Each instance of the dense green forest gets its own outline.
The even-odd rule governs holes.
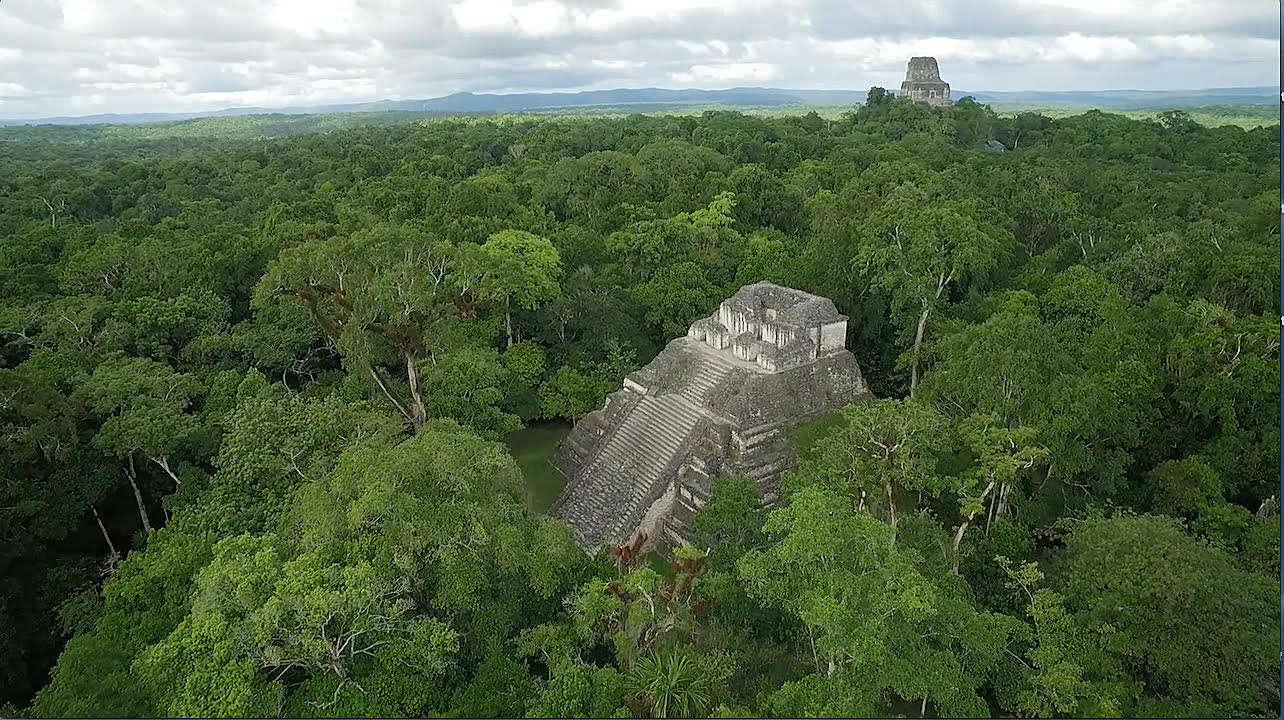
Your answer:
[[[870,102],[831,120],[812,114],[439,119],[277,138],[149,137],[149,129],[11,129],[0,141],[0,714],[58,717],[444,717],[1277,716],[1279,680],[1279,128],[1204,127],[1179,111],[1143,121],[1096,111],[1055,119],[1028,112],[1007,118],[968,100],[935,111],[872,89]],[[783,507],[764,511],[747,479],[723,477],[696,521],[696,545],[642,558],[627,547],[588,558],[533,496],[505,437],[522,427],[551,428],[583,417],[673,336],[744,284],[764,279],[828,296],[851,318],[849,342],[877,398],[797,429],[798,468],[785,477]]]
[[[282,113],[222,116],[131,124],[57,125],[45,124],[4,126],[0,120],[0,141],[96,143],[104,141],[141,141],[187,139],[265,139],[362,127],[386,126],[447,117],[456,121],[463,118],[481,119],[487,122],[521,122],[536,118],[561,120],[639,115],[696,115],[729,110],[752,116],[774,118],[815,113],[826,120],[838,120],[853,110],[852,104],[816,103],[766,106],[664,103],[642,103],[524,110],[507,113],[484,112],[410,111],[354,112],[288,114]],[[1133,119],[1157,121],[1175,109],[1197,123],[1211,127],[1234,124],[1247,129],[1280,124],[1280,111],[1275,105],[1226,104],[1191,106],[1166,110],[1124,109],[1111,111]],[[1055,119],[1088,112],[1093,107],[1075,103],[1006,103],[989,105],[995,114],[1012,118],[1021,114],[1041,114]]]

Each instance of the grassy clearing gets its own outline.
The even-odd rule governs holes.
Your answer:
[[[558,445],[571,429],[568,425],[554,424],[540,424],[514,431],[505,438],[505,443],[514,457],[525,478],[525,490],[527,507],[535,512],[546,513],[561,491],[565,483],[565,477],[551,465],[550,460]]]

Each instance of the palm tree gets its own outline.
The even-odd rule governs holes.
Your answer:
[[[674,651],[666,654],[652,653],[639,659],[628,677],[628,687],[630,692],[649,706],[653,718],[686,718],[700,716],[706,712],[711,704],[710,679],[707,672],[688,655]]]

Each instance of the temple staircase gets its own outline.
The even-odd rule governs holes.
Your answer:
[[[570,483],[552,509],[554,515],[568,522],[587,548],[628,541],[621,534],[630,532],[647,508],[664,492],[667,482],[703,415],[698,407],[685,392],[665,395],[641,397],[587,465],[577,481]]]
[[[691,354],[692,358],[698,358],[692,369],[691,375],[681,389],[681,394],[687,398],[698,407],[707,407],[711,393],[736,367],[732,362],[711,352],[696,351]]]

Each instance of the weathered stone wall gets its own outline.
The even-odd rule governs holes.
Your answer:
[[[739,372],[734,374],[709,397],[709,408],[731,420],[739,427],[747,428],[788,419],[811,418],[847,404],[869,392],[854,356],[849,352],[843,351],[819,358],[815,362],[774,373]]]
[[[938,63],[934,57],[919,56],[911,58],[908,64],[906,80],[912,82],[941,82]]]
[[[912,57],[908,64],[906,76],[901,86],[900,94],[919,102],[925,102],[933,106],[942,106],[951,104],[949,84],[941,79],[936,59],[932,57]]]
[[[845,347],[847,324],[846,320],[841,322],[831,323],[821,327],[820,350],[821,353],[827,353]]]
[[[631,544],[639,534],[646,534],[646,540],[643,544],[641,550],[646,552],[659,547],[665,547],[672,544],[672,539],[665,536],[666,520],[672,513],[674,509],[678,486],[677,482],[670,482],[661,496],[655,500],[642,516],[634,533],[626,544]]]

